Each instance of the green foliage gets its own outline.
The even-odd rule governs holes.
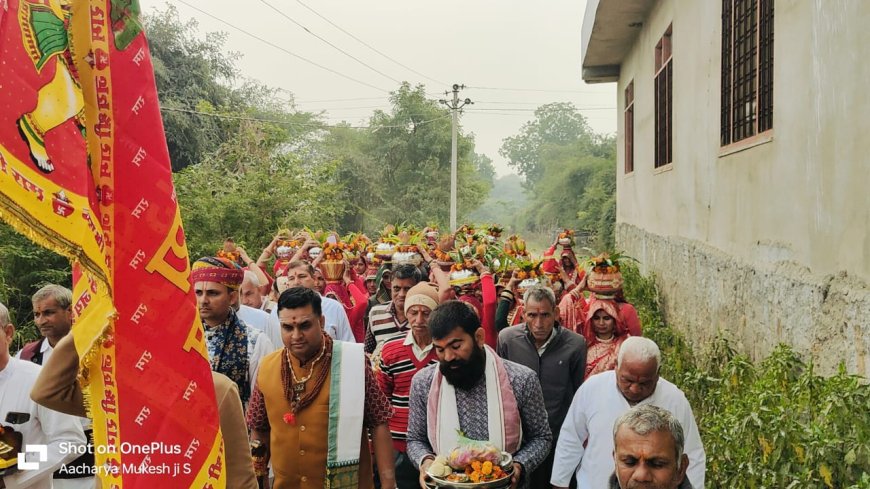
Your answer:
[[[504,140],[500,153],[525,178],[524,187],[528,190],[529,202],[521,208],[506,208],[503,219],[492,219],[501,222],[509,222],[529,238],[547,246],[557,230],[567,228],[577,230],[582,245],[603,249],[613,248],[616,211],[615,188],[615,164],[616,154],[615,137],[599,135],[592,132],[581,113],[570,103],[554,103],[541,106],[535,112],[535,119],[526,123],[518,134]],[[498,207],[489,213],[499,213]]]
[[[198,110],[217,108],[223,110],[240,107],[243,103],[242,96],[230,87],[239,74],[235,62],[239,55],[226,55],[223,50],[227,35],[220,33],[208,33],[203,40],[197,36],[197,22],[192,19],[183,24],[174,5],[167,5],[166,10],[150,12],[144,19],[161,107],[173,109]],[[163,110],[162,115],[173,170],[179,170],[200,161],[210,150],[226,139],[237,124],[233,121],[215,118],[204,118],[194,114]]]
[[[506,227],[507,234],[517,234],[518,221],[517,216],[526,205],[529,199],[521,178],[513,173],[495,179],[491,190],[486,200],[474,211],[468,216],[469,222],[486,223],[498,223]]]
[[[374,231],[389,222],[436,222],[443,226],[449,218],[451,140],[451,121],[449,111],[426,97],[424,85],[412,87],[405,82],[391,96],[392,109],[388,112],[377,110],[370,119],[370,129],[334,128],[318,148],[320,157],[336,161],[339,166],[338,181],[348,205],[340,221],[344,230]],[[474,140],[460,132],[458,140],[458,213],[460,217],[467,215],[486,198],[494,171],[488,158],[474,154]]]
[[[586,121],[572,103],[551,103],[540,106],[534,113],[535,119],[523,125],[520,134],[505,139],[499,152],[518,173],[526,179],[528,187],[532,188],[545,173],[543,166],[543,153],[548,147],[570,145],[582,140],[585,144],[592,144],[593,134]]]
[[[662,376],[678,385],[686,394],[693,408],[707,455],[706,485],[710,488],[865,488],[870,487],[870,387],[866,379],[847,374],[842,364],[838,373],[830,378],[815,375],[812,363],[806,363],[788,346],[780,345],[763,361],[756,365],[733,349],[725,339],[718,339],[694,357],[682,336],[665,324],[659,308],[654,279],[642,277],[634,265],[623,267],[627,297],[636,306],[644,328],[644,335],[656,341],[662,350],[664,361]]]
[[[16,328],[15,338],[10,349],[14,353],[27,342],[38,338],[39,334],[33,322],[31,297],[38,289],[47,284],[53,283],[71,287],[70,265],[67,259],[35,244],[16,232],[9,226],[0,221],[0,300],[10,311],[11,319]]]
[[[175,175],[175,185],[185,224],[186,236],[191,257],[213,255],[227,237],[231,237],[253,255],[268,242],[279,228],[298,228],[304,225],[327,228],[334,227],[338,216],[343,210],[335,177],[336,169],[333,163],[314,164],[305,162],[296,155],[281,149],[294,139],[279,127],[255,123],[241,124],[238,132],[202,163],[190,166]]]

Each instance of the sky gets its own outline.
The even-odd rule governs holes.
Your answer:
[[[572,102],[586,116],[594,132],[609,134],[616,132],[615,84],[585,84],[580,77],[580,32],[586,0],[548,0],[534,3],[527,0],[445,0],[424,2],[413,0],[139,0],[145,13],[170,3],[176,6],[182,20],[197,19],[200,35],[218,30],[228,33],[225,49],[243,55],[238,64],[243,76],[292,93],[299,110],[313,112],[326,111],[325,118],[330,124],[344,121],[365,125],[374,109],[389,110],[389,92],[398,88],[400,82],[423,83],[433,99],[443,98],[453,84],[465,84],[459,99],[469,98],[475,103],[465,108],[460,120],[463,131],[475,133],[476,151],[492,158],[499,177],[513,172],[498,152],[504,138],[518,134],[523,124],[534,119],[533,110],[545,102]]]

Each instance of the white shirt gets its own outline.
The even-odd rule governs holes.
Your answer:
[[[576,393],[561,429],[555,451],[551,485],[567,488],[572,473],[576,467],[577,489],[599,489],[608,487],[608,480],[615,469],[613,455],[613,427],[617,419],[631,407],[617,387],[615,371],[611,370],[592,376],[583,383]],[[659,378],[655,391],[651,396],[637,404],[651,404],[670,411],[682,425],[685,437],[684,452],[688,455],[689,463],[687,477],[695,489],[704,489],[706,462],[705,453],[691,407],[681,390],[666,380]],[[588,443],[584,450],[583,443],[588,437]]]
[[[244,305],[240,305],[237,315],[244,323],[257,329],[264,332],[272,344],[275,349],[283,348],[283,341],[281,337],[280,325],[277,316],[273,316],[264,311]]]
[[[35,403],[30,399],[29,395],[41,368],[39,365],[10,357],[8,365],[0,372],[0,424],[11,427],[22,433],[24,445],[42,444],[47,446],[47,461],[39,463],[39,469],[30,471],[21,471],[3,478],[6,487],[10,489],[27,488],[52,488],[52,473],[68,462],[78,457],[77,451],[84,449],[86,441],[81,425],[76,417],[50,410]],[[13,424],[5,422],[9,412],[23,413],[29,416],[28,420],[21,424]],[[27,461],[38,461],[37,455],[33,453],[28,456]],[[79,445],[76,451],[69,448]]]
[[[321,304],[322,314],[325,319],[324,329],[333,339],[352,343],[356,343],[347,315],[341,303],[328,297],[321,296]],[[278,318],[277,306],[270,314],[276,319]],[[279,335],[280,333],[280,321],[279,323]],[[283,346],[283,342],[278,344]]]
[[[551,333],[546,341],[541,347],[537,348],[537,352],[540,358],[541,357],[549,345],[552,341],[556,334],[555,326],[551,331]]]
[[[403,345],[408,346],[410,345],[415,356],[418,362],[423,360],[433,348],[433,344],[431,341],[425,348],[420,348],[417,344],[413,336],[413,332],[409,330],[403,343]]]
[[[42,355],[42,364],[48,361],[48,359],[53,351],[53,347],[52,347],[47,339],[41,342],[40,351]],[[19,359],[23,349],[16,352],[15,358]]]

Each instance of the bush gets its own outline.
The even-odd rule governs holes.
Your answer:
[[[707,488],[870,488],[870,386],[863,377],[848,374],[842,364],[836,376],[824,377],[815,374],[812,363],[807,363],[787,345],[780,345],[764,360],[755,364],[746,356],[734,350],[725,338],[719,338],[694,355],[682,335],[668,326],[663,319],[653,278],[644,278],[633,265],[624,269],[627,299],[636,306],[644,328],[644,334],[658,343],[663,355],[662,376],[678,385],[685,393],[693,408],[707,455]]]

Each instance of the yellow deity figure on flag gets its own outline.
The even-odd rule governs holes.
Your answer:
[[[45,134],[52,129],[74,117],[80,130],[84,132],[84,101],[77,71],[74,65],[67,28],[70,19],[71,5],[69,0],[25,1],[20,2],[19,19],[25,49],[38,71],[54,67],[55,73],[51,80],[39,89],[36,107],[32,111],[21,116],[18,122],[19,132],[29,146],[31,159],[36,166],[45,173],[54,172],[54,165],[46,149]]]

